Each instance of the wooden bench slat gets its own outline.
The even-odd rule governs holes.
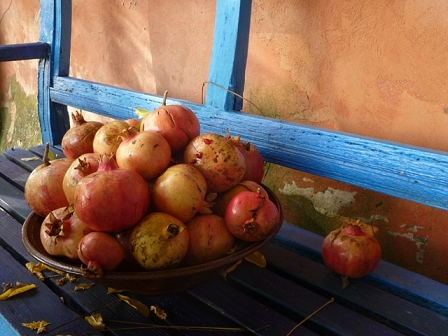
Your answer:
[[[29,172],[30,172],[43,163],[42,158],[37,158],[35,154],[21,148],[14,148],[9,150],[4,151],[3,154],[7,159]]]
[[[299,322],[304,319],[327,302],[331,296],[326,297],[322,295],[312,291],[276,274],[271,272],[267,272],[261,268],[247,262],[244,262],[233,271],[226,276],[229,282],[239,287],[241,291],[245,291],[252,293],[251,297],[258,297],[259,301],[269,302],[268,304],[276,309],[286,316],[290,316]],[[357,330],[376,330],[379,334],[386,333],[391,335],[400,333],[381,323],[376,321],[342,305],[337,300],[309,319],[304,325],[312,329],[325,334],[344,335],[355,334]]]
[[[251,330],[257,335],[285,335],[298,324],[291,319],[279,313],[270,307],[261,304],[255,299],[237,290],[229,291],[228,286],[224,279],[220,278],[215,281],[205,283],[189,290],[188,294],[193,296],[197,300],[221,313],[229,318],[234,320],[237,325],[242,325]],[[300,335],[315,335],[316,333],[305,327],[300,327]]]
[[[3,155],[0,154],[0,167],[2,168],[0,172],[0,176],[13,185],[23,191],[26,183],[26,181],[29,175],[29,171],[26,170],[18,166],[12,162]]]
[[[358,311],[387,323],[391,320],[398,329],[408,332],[431,334],[448,324],[448,316],[442,315],[424,307],[415,304],[372,285],[364,279],[349,279],[349,286],[342,291],[341,286],[342,282],[340,276],[331,271],[325,266],[271,244],[261,250],[269,262],[269,267],[285,276],[293,281],[324,295],[333,297],[341,304],[351,307]]]
[[[31,152],[33,153],[42,158],[43,158],[45,149],[45,145],[41,144],[42,145],[33,146],[27,149]],[[55,159],[65,157],[65,156],[62,150],[58,147],[50,146],[50,151],[53,155]]]
[[[23,223],[31,211],[28,205],[23,196],[23,191],[17,188],[4,179],[0,177],[0,207],[4,209],[19,222]]]

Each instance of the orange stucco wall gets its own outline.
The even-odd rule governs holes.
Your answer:
[[[448,125],[448,68],[446,64],[448,51],[448,3],[444,1],[417,2],[408,0],[324,1],[294,0],[254,0],[246,79],[245,110],[287,120],[448,151],[445,133]],[[167,88],[172,96],[198,102],[202,101],[202,87],[207,78],[214,18],[214,1],[189,0],[183,1],[73,0],[73,32],[72,75],[141,91],[162,94]],[[286,211],[286,220],[323,235],[340,225],[340,217],[356,218],[371,226],[383,246],[383,258],[448,284],[448,225],[448,213],[318,177],[270,165],[265,182],[280,196]],[[37,0],[0,1],[0,43],[16,43],[36,40],[38,35],[39,4]],[[0,87],[5,96],[11,91],[9,78],[14,75],[27,95],[35,95],[36,85],[35,77],[36,61],[0,64]]]

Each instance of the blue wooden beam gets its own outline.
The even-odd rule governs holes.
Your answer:
[[[60,144],[63,136],[70,126],[70,118],[67,111],[67,107],[63,104],[56,104],[50,101],[49,96],[49,89],[53,82],[54,76],[67,76],[69,72],[72,15],[71,0],[41,0],[41,9],[40,40],[50,46],[50,57],[40,61],[38,73],[38,111],[43,143],[49,142],[52,145]]]
[[[243,102],[241,98],[231,93],[234,92],[241,96],[243,95],[245,78],[245,70],[247,57],[252,0],[218,0],[216,7],[216,15],[215,22],[214,37],[207,89],[205,104],[209,106],[220,108],[227,111],[234,110],[241,110]]]
[[[302,171],[337,180],[393,196],[448,210],[448,153],[335,131],[239,112],[229,111],[175,99],[170,99],[167,104],[184,104],[195,112],[200,122],[202,133],[209,132],[225,134],[227,128],[232,135],[243,135],[243,140],[252,142],[259,148],[266,161]],[[55,78],[54,87],[50,92],[51,100],[58,103],[65,103],[76,108],[83,109],[119,119],[135,117],[134,106],[150,110],[160,106],[160,97],[83,80],[66,77]]]
[[[48,57],[49,50],[49,46],[47,43],[39,42],[35,42],[33,43],[13,44],[0,46],[0,62],[13,61],[23,60],[38,59],[42,59]]]

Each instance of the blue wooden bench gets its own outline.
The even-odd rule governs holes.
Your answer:
[[[165,310],[169,316],[164,326],[207,326],[230,328],[245,328],[258,335],[285,335],[300,322],[331,299],[336,300],[308,319],[293,333],[299,335],[442,335],[448,334],[448,286],[383,261],[371,275],[350,281],[350,286],[342,291],[340,278],[323,265],[320,252],[322,237],[284,222],[275,240],[260,250],[267,259],[267,269],[261,268],[245,261],[225,279],[218,276],[183,293],[160,296],[131,295],[149,306],[156,305]],[[194,111],[200,120],[202,132],[225,134],[226,129],[255,144],[261,151],[266,161],[443,209],[448,209],[448,157],[446,153],[332,131],[240,112],[242,100],[219,86],[242,95],[243,90],[251,5],[251,0],[217,0],[215,31],[209,82],[216,84],[208,87],[204,105],[173,99],[167,102],[185,104]],[[43,145],[27,149],[17,148],[6,150],[0,157],[0,275],[2,282],[17,281],[37,283],[38,290],[0,303],[0,330],[15,330],[18,335],[34,335],[35,331],[26,330],[20,323],[35,320],[45,320],[51,323],[48,330],[109,304],[101,313],[106,320],[124,320],[139,323],[154,323],[123,303],[114,303],[117,299],[103,287],[96,285],[86,291],[74,291],[74,284],[57,285],[54,278],[48,278],[43,282],[28,274],[23,264],[34,259],[25,250],[21,241],[21,226],[30,212],[23,195],[24,185],[29,173],[41,162],[21,160],[33,156],[43,157]],[[69,77],[71,0],[41,0],[41,29],[39,42],[14,45],[0,46],[0,61],[38,59],[38,107],[43,143],[50,142],[54,153],[61,155],[60,144],[62,136],[69,127],[68,106],[119,119],[133,118],[135,105],[150,111],[160,105],[162,97]],[[51,333],[94,332],[81,318]],[[185,329],[151,329],[152,333],[159,335],[175,334],[196,335],[205,332]],[[111,334],[120,335],[138,335],[136,330],[111,330],[124,327],[122,323],[106,322]],[[236,335],[231,330],[220,334]],[[140,332],[148,335],[148,329]]]

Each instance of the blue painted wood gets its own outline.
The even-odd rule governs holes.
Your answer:
[[[350,285],[341,291],[341,277],[328,269],[325,265],[317,263],[307,258],[292,252],[286,253],[283,248],[269,245],[260,250],[268,261],[270,270],[279,273],[295,282],[299,282],[303,286],[328,297],[334,297],[337,302],[365,315],[372,316],[386,324],[393,320],[393,327],[405,333],[419,333],[431,335],[448,323],[448,316],[441,311],[436,314],[434,307],[422,306],[403,297],[399,297],[370,282],[368,278],[349,280]],[[308,271],[303,272],[304,268]]]
[[[242,106],[242,99],[227,91],[228,90],[236,93],[242,96],[244,90],[245,72],[247,55],[252,0],[217,0],[214,35],[211,60],[209,72],[209,82],[214,84],[208,84],[205,102],[206,105],[220,108],[227,111],[234,110],[241,110]]]
[[[248,293],[241,292],[237,290],[233,290],[229,291],[227,282],[221,278],[217,278],[214,282],[206,282],[189,290],[188,295],[201,302],[205,305],[219,311],[232,311],[232,314],[227,314],[234,324],[243,326],[252,331],[251,335],[286,335],[297,323],[291,318],[285,316],[274,309],[268,308]],[[301,326],[299,335],[318,335],[316,333],[303,326]]]
[[[40,61],[38,73],[38,111],[43,143],[48,142],[53,145],[60,143],[63,136],[70,126],[70,121],[66,106],[52,103],[49,98],[49,89],[52,84],[53,76],[66,76],[69,72],[69,68],[71,37],[71,0],[41,0],[41,10],[40,41],[50,44],[50,57]]]
[[[13,44],[0,46],[0,62],[11,61],[25,60],[34,59],[39,59],[48,57],[49,50],[49,46],[47,43],[39,42],[32,42],[34,43]]]
[[[241,134],[243,140],[252,142],[259,148],[266,161],[287,167],[337,180],[393,196],[402,198],[443,209],[448,209],[448,154],[444,152],[417,147],[299,124],[240,112],[224,111],[212,107],[171,99],[168,103],[178,103],[186,105],[195,112],[201,124],[201,131],[222,134],[228,129],[234,135]],[[67,77],[55,78],[54,87],[51,91],[51,99],[56,102],[122,119],[135,117],[134,110],[135,106],[150,109],[159,106],[159,97]]]
[[[0,208],[4,209],[16,220],[21,223],[23,223],[28,215],[30,214],[31,210],[28,205],[24,198],[23,191],[16,187],[12,185],[6,180],[0,177]]]
[[[67,322],[72,321],[54,332],[50,335],[79,333],[80,334],[90,334],[94,329],[67,306],[71,303],[68,297],[63,304],[60,298],[63,295],[58,295],[42,281],[28,271],[23,265],[30,261],[36,264],[38,261],[33,258],[25,249],[22,243],[21,236],[22,225],[13,219],[4,211],[0,207],[0,232],[2,232],[0,239],[0,278],[2,283],[11,282],[14,284],[18,281],[24,283],[36,283],[37,289],[1,302],[0,315],[3,315],[20,333],[20,335],[36,335],[36,331],[24,328],[21,323],[44,320],[50,323],[46,330],[54,328]],[[69,291],[73,294],[74,290],[72,286]],[[91,291],[93,297],[96,291]],[[102,305],[100,301],[97,305]]]
[[[376,269],[368,276],[363,278],[373,285],[397,296],[442,314],[448,316],[448,286],[406,269],[382,260]],[[280,229],[278,234],[274,240],[275,245],[285,248],[307,258],[322,264],[321,249],[324,237],[285,222]]]
[[[274,273],[264,271],[259,267],[249,263],[245,262],[227,275],[228,282],[239,287],[241,291],[246,290],[253,292],[252,297],[258,297],[258,300],[269,302],[269,306],[275,306],[277,311],[282,312],[288,311],[290,316],[295,320],[299,322],[311,314],[317,309],[328,301],[332,296],[327,293],[317,293],[303,286],[298,286],[296,280],[287,278]],[[330,305],[311,318],[304,325],[322,335],[352,335],[361,334],[365,335],[365,333],[358,333],[362,330],[375,330],[375,335],[400,335],[401,331],[393,330],[397,326],[389,324],[387,320],[376,320],[351,307],[345,307],[343,301],[335,297],[335,302]],[[283,261],[287,261],[288,255],[281,255]],[[297,274],[297,266],[293,272]]]

